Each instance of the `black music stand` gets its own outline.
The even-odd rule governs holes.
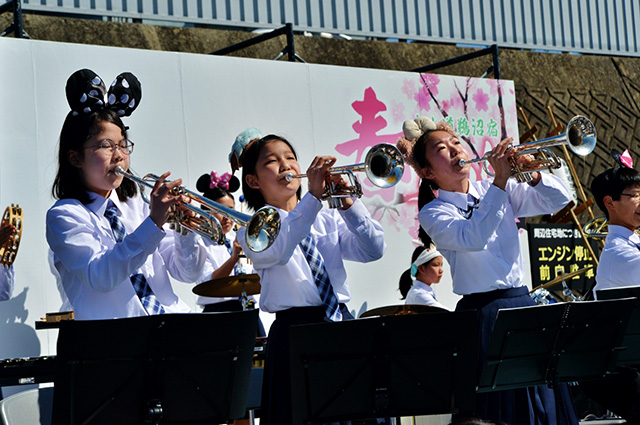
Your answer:
[[[622,343],[624,350],[619,353],[618,360],[618,365],[640,365],[640,286],[630,286],[632,287],[611,288],[596,291],[597,300],[608,300],[626,298],[636,298],[635,305],[626,329]]]
[[[342,322],[295,326],[291,328],[291,359],[293,424],[304,424],[345,420],[447,413],[471,409],[475,404],[475,388],[477,356],[477,332],[475,311],[379,317]]]
[[[543,385],[550,385],[555,388],[558,383],[600,378],[614,369],[624,330],[629,320],[635,299],[564,303],[499,310],[478,388],[478,393]]]
[[[243,312],[223,313],[170,314],[111,320],[61,322],[57,348],[57,363],[54,398],[53,423],[60,424],[113,425],[136,424],[201,424],[220,423],[245,416],[250,372],[257,327],[258,309]]]

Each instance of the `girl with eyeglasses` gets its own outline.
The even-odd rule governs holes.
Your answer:
[[[119,117],[129,115],[138,104],[141,97],[139,82],[132,74],[120,74],[107,93],[101,79],[90,70],[79,70],[67,81],[67,98],[72,109],[66,117],[60,136],[58,170],[51,193],[58,200],[46,214],[46,238],[52,252],[52,268],[55,272],[64,301],[72,306],[76,319],[106,319],[190,311],[189,307],[174,293],[169,276],[185,282],[196,282],[204,263],[204,254],[193,233],[183,235],[164,229],[172,206],[188,199],[171,196],[171,190],[182,183],[180,179],[163,183],[170,173],[163,173],[150,194],[150,205],[144,202],[134,183],[116,172],[116,166],[128,171],[134,144],[127,138],[127,128]]]

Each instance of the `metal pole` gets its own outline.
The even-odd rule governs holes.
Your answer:
[[[500,69],[499,54],[498,46],[499,45],[495,44],[491,46],[491,47],[493,62],[493,68],[494,78],[496,79],[500,79],[501,77]]]
[[[287,29],[287,26],[285,26],[274,30],[268,33],[260,35],[236,44],[220,49],[210,53],[212,55],[225,55],[259,43],[279,36],[286,33]]]
[[[284,28],[286,36],[288,59],[289,62],[295,62],[296,58],[294,38],[293,28],[291,23],[287,23]]]
[[[455,64],[489,54],[493,54],[494,48],[492,47],[483,49],[460,56],[432,64],[410,70],[410,72],[426,72],[443,67]],[[496,63],[494,57],[494,64]],[[497,56],[497,49],[496,54]]]

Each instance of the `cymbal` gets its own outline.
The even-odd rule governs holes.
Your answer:
[[[570,273],[561,274],[551,281],[537,287],[530,292],[533,292],[539,289],[547,289],[562,282],[562,281],[566,281],[583,273],[594,267],[591,265],[589,266]]]
[[[252,295],[259,294],[261,289],[260,280],[258,274],[241,274],[210,280],[196,285],[192,290],[193,293],[203,296],[216,297],[239,297],[243,295],[243,287],[246,295]]]
[[[393,305],[389,306],[384,306],[369,310],[363,313],[360,318],[379,316],[403,315],[412,314],[434,313],[443,312],[448,312],[448,310],[439,307],[423,305]]]

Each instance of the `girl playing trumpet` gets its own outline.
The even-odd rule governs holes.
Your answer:
[[[568,192],[560,180],[553,175],[534,172],[530,183],[519,184],[510,179],[511,169],[509,161],[513,139],[508,138],[499,143],[486,157],[496,173],[494,178],[475,182],[469,180],[470,165],[460,166],[460,159],[468,160],[469,156],[452,127],[443,121],[436,125],[425,116],[412,121],[406,121],[403,127],[404,137],[398,140],[398,147],[422,180],[420,186],[418,219],[424,231],[425,245],[433,241],[451,266],[454,293],[463,296],[455,310],[478,310],[479,332],[479,367],[482,366],[494,323],[499,309],[534,305],[523,282],[524,262],[520,248],[515,218],[551,213],[560,209],[569,202]],[[477,411],[471,415],[488,420],[519,424],[556,422],[556,406],[552,390],[540,387],[517,390],[494,392],[477,396]],[[578,423],[567,392],[562,403],[557,403],[563,423]],[[438,196],[433,195],[437,188]]]
[[[94,72],[85,69],[76,72],[68,80],[66,90],[71,110],[65,120],[60,136],[59,165],[52,192],[58,200],[46,215],[46,237],[53,254],[53,264],[59,276],[64,293],[74,310],[76,319],[106,319],[175,312],[190,312],[189,308],[173,291],[168,275],[185,282],[194,282],[199,276],[205,258],[192,233],[185,236],[162,229],[168,219],[171,207],[188,199],[171,196],[171,190],[181,184],[180,179],[165,183],[168,172],[159,177],[152,191],[149,205],[143,202],[134,183],[115,172],[116,166],[128,170],[133,144],[127,137],[127,130],[120,117],[129,115],[137,106],[141,97],[140,84],[133,74],[123,72],[109,88],[109,103],[104,83]]]
[[[307,170],[308,192],[301,198],[301,179],[286,179],[287,173],[300,174],[300,168],[295,151],[289,142],[282,137],[270,135],[249,144],[244,150],[242,162],[243,191],[249,207],[256,210],[268,204],[278,209],[281,220],[280,232],[272,246],[262,252],[251,252],[244,244],[244,229],[239,230],[238,239],[261,279],[260,309],[277,314],[270,329],[267,349],[261,413],[261,423],[283,425],[292,423],[292,414],[289,363],[289,329],[292,325],[343,320],[353,318],[344,304],[351,298],[343,260],[367,262],[381,258],[385,248],[383,229],[371,216],[361,201],[346,198],[342,209],[323,209],[321,203],[329,170],[336,160],[330,156],[317,156]]]

